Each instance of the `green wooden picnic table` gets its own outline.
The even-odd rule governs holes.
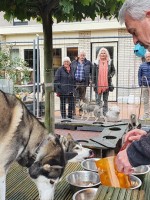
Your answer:
[[[7,200],[39,200],[38,196],[38,192],[35,185],[31,180],[25,168],[20,167],[19,165],[15,163],[11,168],[7,176],[7,197],[6,195]],[[109,187],[104,186],[100,185],[98,189],[98,191],[94,199],[95,200],[150,200],[150,173],[148,173],[145,177],[141,188],[139,189],[134,190],[128,189],[124,189]],[[70,173],[74,171],[82,170],[80,163],[68,163],[64,172],[62,179],[57,185],[54,200],[72,200],[73,195],[70,189],[69,185],[66,181],[66,176]]]

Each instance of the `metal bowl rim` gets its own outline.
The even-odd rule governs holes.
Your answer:
[[[99,188],[90,188],[92,187],[88,188],[82,189],[74,193],[74,194],[72,198],[73,200],[77,200],[74,198],[79,194],[77,193],[83,192],[90,189],[90,190],[93,189],[91,190],[96,190],[97,193],[98,189]]]
[[[136,172],[134,173],[133,171],[132,175],[143,175],[149,172],[150,171],[150,167],[148,165],[144,165],[147,167],[147,171],[143,172],[138,172],[140,173]],[[139,167],[140,167],[140,166],[139,165]]]
[[[88,158],[90,159],[83,160],[81,163],[81,167],[86,170],[94,172],[98,172],[98,170],[94,170],[93,168],[93,170],[85,167],[84,164],[86,161],[95,160],[100,160],[102,158]]]
[[[87,172],[85,173],[91,173],[95,175],[99,178],[99,176],[98,173],[90,171],[83,170],[81,171],[76,171],[72,172],[66,176],[66,179],[67,183],[68,183],[73,186],[78,187],[84,188],[88,188],[90,187],[86,186],[75,185],[69,182],[68,177],[73,174],[76,173],[80,172],[78,173],[82,172],[81,173]],[[100,179],[99,180],[99,182],[95,184],[93,184],[93,188],[94,187],[101,184]]]
[[[138,186],[132,187],[129,189],[135,189],[139,188],[142,184],[142,182],[139,178],[134,175],[130,175],[130,177],[134,177],[139,183]]]

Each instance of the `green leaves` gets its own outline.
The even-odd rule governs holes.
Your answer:
[[[5,19],[10,20],[14,17],[19,18],[17,19],[23,20],[27,19],[30,20],[30,18],[37,18],[38,21],[45,11],[45,8],[49,8],[46,11],[48,16],[49,13],[56,18],[58,22],[65,21],[81,21],[81,20],[86,18],[86,17],[90,18],[94,20],[96,16],[105,17],[103,18],[112,17],[117,17],[118,15],[118,11],[123,3],[125,1],[123,0],[115,0],[117,1],[111,0],[60,0],[59,3],[59,7],[56,3],[56,7],[52,7],[51,5],[55,5],[54,4],[56,0],[5,0],[4,1],[0,1],[0,11],[4,11],[5,13]]]
[[[80,0],[81,4],[83,4],[85,7],[86,5],[89,6],[89,4],[93,1],[89,0]]]
[[[62,8],[63,12],[68,14],[72,11],[73,11],[74,8],[73,3],[72,1],[62,0],[60,1],[60,5]]]

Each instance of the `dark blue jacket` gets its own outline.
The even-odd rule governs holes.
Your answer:
[[[88,86],[89,84],[90,79],[92,71],[92,64],[89,60],[85,59],[83,64],[85,65],[83,65],[85,76],[85,85]],[[72,60],[71,67],[73,70],[74,76],[75,74],[77,69],[78,61],[79,60],[74,60],[73,62]]]
[[[136,167],[140,165],[149,165],[150,163],[150,133],[149,133],[146,135],[142,136],[140,140],[132,142],[130,146],[128,147],[127,152],[128,157],[130,162],[133,167]]]
[[[143,86],[147,86],[147,82],[148,80],[148,84],[150,87],[150,62],[145,62],[141,64],[139,68],[138,75],[138,83],[140,87]],[[146,80],[147,77],[147,81]]]
[[[69,70],[71,71],[68,73],[64,66],[60,66],[62,67],[58,68],[55,74],[54,84],[55,92],[60,94],[61,95],[69,95],[70,93],[74,93],[75,84],[73,70]]]

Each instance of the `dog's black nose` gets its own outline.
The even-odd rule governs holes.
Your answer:
[[[90,152],[91,155],[93,152],[93,150],[88,151]]]
[[[93,155],[94,157],[94,153],[93,150],[90,150],[89,152],[91,157]]]

